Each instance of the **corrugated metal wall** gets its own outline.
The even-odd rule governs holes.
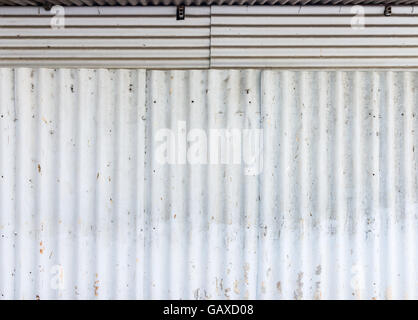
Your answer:
[[[212,6],[211,11],[211,67],[240,68],[323,68],[335,68],[418,67],[418,48],[417,8],[409,7],[393,7],[393,16],[387,17],[383,15],[383,7],[366,7],[363,12],[351,6],[329,7],[325,8],[317,6],[309,7],[272,7],[266,6],[244,7]]]
[[[0,8],[0,66],[22,66],[73,67],[86,66],[90,67],[163,68],[209,68],[210,20],[210,7],[195,7],[187,9],[187,19],[177,21],[175,7],[160,7],[124,8],[120,7],[66,8],[64,12],[49,12],[39,8]],[[59,25],[61,17],[64,25]],[[55,21],[57,25],[51,26]]]
[[[418,298],[417,240],[418,182],[416,147],[417,142],[418,74],[414,72],[341,72],[246,70],[172,71],[62,69],[0,69],[0,298],[71,298],[104,299],[108,298],[257,299],[275,298],[299,299],[350,298],[381,299]],[[159,129],[176,128],[178,121],[186,121],[186,130],[220,128],[263,129],[263,167],[260,175],[246,175],[242,165],[160,164],[155,155]]]
[[[291,6],[272,7],[268,6],[212,6],[208,7],[186,7],[186,20],[176,20],[176,7],[140,7],[130,8],[122,7],[64,8],[64,29],[55,24],[51,28],[51,22],[57,22],[60,16],[39,8],[0,8],[0,66],[86,67],[171,69],[244,68],[418,68],[418,43],[417,8],[410,6],[392,7],[392,17],[383,16],[384,7],[365,7],[364,13],[350,6],[303,7]]]
[[[47,0],[0,0],[0,5],[9,6],[21,5],[22,6],[41,6],[45,4],[50,4],[66,6],[91,6],[98,5],[103,6],[107,5],[110,6],[146,6],[169,5],[194,5],[196,6],[205,5],[285,5],[354,5],[358,4],[365,5],[403,5],[418,4],[417,0]]]

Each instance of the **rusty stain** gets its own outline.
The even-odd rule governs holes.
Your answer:
[[[41,167],[39,163],[37,167],[39,173],[41,174]]]
[[[234,291],[238,296],[239,292],[239,284],[238,280],[235,280],[234,283]]]
[[[99,280],[97,278],[98,278],[98,274],[96,272],[96,278],[97,280],[96,279],[93,286],[94,288],[94,292],[95,296],[98,296],[99,294]]]
[[[248,273],[250,269],[250,267],[249,263],[245,263],[244,268],[244,280],[247,285],[249,284],[248,277]]]
[[[262,281],[261,284],[261,291],[264,295],[266,293],[266,289],[264,281]]]
[[[282,288],[281,283],[279,280],[276,284],[276,287],[280,295],[281,293],[282,295]]]

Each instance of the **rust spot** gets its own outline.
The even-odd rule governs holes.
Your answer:
[[[176,219],[176,214],[174,214],[174,219]]]
[[[100,281],[96,280],[94,286],[94,292],[95,296],[98,296],[98,292],[99,288],[98,284],[99,282]]]
[[[230,298],[229,293],[231,290],[230,288],[226,288],[225,291],[225,297],[229,299]]]
[[[96,279],[93,286],[94,288],[94,292],[95,296],[98,296],[99,285],[97,284],[99,284],[99,280],[97,278],[98,278],[98,274],[96,272],[96,276],[95,274],[97,280]]]
[[[235,294],[239,294],[239,285],[238,280],[235,280],[234,283],[234,292]]]
[[[39,295],[36,295],[36,300],[38,300],[39,302],[40,298]]]
[[[281,283],[280,281],[276,283],[276,287],[280,295],[281,293],[282,295],[282,290]]]
[[[41,167],[39,163],[37,167],[38,168],[38,172],[41,173]]]

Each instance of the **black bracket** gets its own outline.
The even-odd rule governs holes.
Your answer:
[[[177,6],[176,20],[184,20],[185,18],[185,6],[183,5],[179,6]]]
[[[392,12],[391,10],[391,6],[385,6],[384,13],[385,16],[391,16]]]
[[[44,1],[42,5],[42,7],[45,9],[43,10],[50,11],[53,6],[53,4],[47,1]]]

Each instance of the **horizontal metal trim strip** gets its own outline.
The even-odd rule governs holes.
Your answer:
[[[122,28],[131,26],[136,27],[174,27],[172,28],[181,27],[185,27],[204,26],[209,27],[210,22],[210,18],[187,19],[183,20],[178,20],[174,17],[168,18],[156,18],[152,17],[146,18],[96,18],[71,18],[65,17],[65,28],[84,27],[89,27],[87,26],[102,28],[114,27]],[[26,27],[41,28],[39,27],[51,28],[52,19],[50,18],[37,19],[25,18],[21,19],[9,18],[0,18],[0,28],[11,27],[19,28],[20,27]]]
[[[279,59],[274,57],[258,59],[244,58],[231,59],[230,57],[220,58],[222,57],[211,58],[211,68],[216,66],[226,68],[234,68],[238,66],[252,68],[299,67],[320,67],[337,68],[356,67],[360,68],[367,67],[376,67],[378,66],[390,68],[405,67],[418,67],[418,57],[399,57],[366,59],[362,58],[354,57],[319,58],[315,57]]]
[[[265,58],[273,58],[271,57],[282,58],[286,57],[298,59],[305,57],[330,58],[339,57],[377,58],[384,57],[388,58],[395,57],[413,57],[418,56],[418,47],[412,48],[401,48],[388,48],[319,48],[290,48],[272,48],[268,49],[264,48],[260,49],[254,48],[243,50],[241,48],[227,49],[222,49],[212,48],[211,57],[214,59],[218,57],[227,57],[236,58],[245,57],[250,59]]]
[[[302,65],[294,64],[283,64],[278,63],[274,64],[243,64],[225,64],[211,65],[209,69],[228,70],[258,70],[262,69],[271,70],[314,70],[318,71],[325,70],[333,71],[354,70],[362,71],[363,70],[373,70],[377,69],[389,71],[404,70],[409,70],[414,71],[418,69],[418,63],[408,64],[401,66],[395,63],[393,64],[386,64],[369,66],[362,64],[355,64],[348,66],[345,64],[323,65],[319,64],[306,64]],[[57,67],[57,65],[44,65],[33,65],[36,67]],[[16,65],[19,66],[23,66],[30,67],[30,64]],[[183,67],[186,69],[195,69],[192,67]],[[99,66],[96,64],[91,66],[91,68]],[[85,68],[90,68],[90,65],[86,65]],[[65,66],[71,67],[69,64]],[[120,65],[116,66],[120,68]],[[126,68],[130,68],[127,65]]]
[[[18,60],[27,59],[38,59],[43,60],[52,58],[55,59],[76,59],[80,60],[85,59],[129,59],[138,60],[145,59],[158,60],[165,59],[163,60],[188,59],[209,59],[209,50],[198,50],[185,53],[184,50],[180,50],[170,49],[171,50],[157,51],[131,51],[133,52],[125,51],[118,53],[117,50],[101,50],[84,52],[82,51],[74,51],[58,50],[50,52],[40,51],[29,51],[25,50],[20,52],[14,52],[10,51],[8,52],[0,51],[0,59],[6,59],[10,60],[14,59]]]
[[[312,25],[306,24],[260,24],[255,25],[247,24],[230,24],[226,23],[224,24],[212,24],[211,26],[215,31],[217,27],[218,28],[229,28],[227,29],[245,28],[246,30],[264,28],[307,28],[311,29],[318,28],[346,28],[350,30],[350,32],[365,32],[369,28],[379,28],[383,29],[390,28],[411,28],[418,27],[418,24],[364,24],[364,30],[352,28],[350,24],[316,24]],[[11,29],[16,26],[10,26]],[[176,25],[172,27],[177,27]],[[273,32],[275,30],[270,30]]]
[[[110,50],[120,50],[129,51],[133,50],[138,51],[166,50],[189,50],[193,51],[198,50],[207,50],[211,48],[208,46],[195,46],[189,47],[185,46],[185,47],[176,46],[154,47],[150,46],[148,47],[136,46],[126,47],[110,46],[106,47],[104,46],[96,47],[86,46],[72,47],[68,46],[68,47],[64,46],[60,47],[58,46],[54,47],[50,46],[46,47],[38,46],[39,47],[32,46],[34,47],[0,47],[0,52],[4,51],[13,50],[23,50],[21,51],[40,50],[50,51],[59,50],[99,50],[103,51]]]
[[[212,17],[211,22],[211,27],[222,27],[226,26],[231,27],[243,27],[241,26],[250,27],[281,27],[292,26],[296,27],[301,26],[313,26],[317,27],[324,26],[331,26],[336,27],[347,26],[351,27],[352,22],[358,22],[357,18],[347,17],[318,17],[314,18],[296,17],[298,18],[290,17],[272,18],[262,16],[264,17],[241,17],[237,18],[235,17],[223,18],[221,19]],[[394,26],[412,26],[417,25],[417,17],[363,17],[364,27],[383,26],[391,27]],[[6,20],[3,24],[7,24]]]
[[[199,39],[169,38],[171,39],[112,39],[111,43],[109,43],[109,39],[78,39],[75,41],[72,39],[65,39],[56,38],[52,39],[32,39],[29,41],[23,39],[19,40],[0,39],[0,49],[9,49],[13,48],[20,49],[27,49],[36,48],[40,49],[59,48],[92,48],[96,49],[107,48],[126,48],[145,49],[143,50],[152,49],[179,48],[189,49],[198,48],[210,48],[210,43],[209,38]]]
[[[243,47],[247,46],[251,47],[288,46],[297,48],[303,46],[344,46],[369,46],[373,47],[384,46],[413,46],[418,45],[418,37],[373,37],[373,42],[370,41],[370,37],[320,37],[321,41],[319,43],[316,37],[266,37],[248,37],[211,37],[211,47],[225,46],[230,47]]]
[[[345,13],[325,14],[321,13],[315,14],[274,14],[270,13],[256,14],[252,13],[244,14],[236,14],[230,13],[232,14],[212,14],[211,17],[213,18],[275,18],[297,18],[301,19],[321,17],[322,18],[346,18],[344,19],[355,17],[356,15],[355,13],[351,13],[343,14]],[[389,16],[385,16],[381,13],[377,14],[365,14],[361,16],[368,18],[372,17],[377,18],[388,20],[395,17],[418,17],[418,13],[398,13],[400,14],[393,13]],[[24,17],[23,15],[18,17]],[[216,19],[221,20],[223,19]]]
[[[108,57],[75,57],[71,56],[65,57],[11,57],[3,57],[2,55],[1,60],[5,61],[7,60],[11,61],[28,60],[45,60],[47,61],[52,59],[55,60],[79,60],[86,61],[90,59],[91,61],[98,60],[108,60],[106,61],[115,60],[129,60],[134,61],[138,60],[138,61],[142,60],[157,61],[164,61],[187,60],[208,60],[208,57],[190,57],[186,56],[180,57],[122,57],[118,56]]]
[[[127,29],[112,28],[102,29],[98,28],[92,29],[94,28],[78,29],[80,28],[58,30],[50,29],[29,29],[25,28],[19,29],[0,29],[0,37],[11,36],[17,38],[26,36],[51,37],[63,36],[80,37],[88,37],[86,36],[95,37],[105,36],[107,37],[112,36],[117,38],[138,37],[166,37],[171,36],[175,37],[198,36],[204,37],[205,36],[209,37],[209,28],[185,28],[181,29],[165,28],[125,28]],[[119,36],[123,30],[124,36]],[[181,34],[179,34],[179,30],[182,30]]]
[[[167,69],[209,69],[209,60],[178,59],[172,60],[133,60],[119,59],[111,60],[89,59],[73,60],[69,59],[65,60],[50,59],[42,60],[17,60],[11,61],[0,59],[0,67],[10,67],[11,63],[16,67],[28,67],[51,68],[98,68],[108,69],[110,64],[113,68],[126,68],[139,69],[143,68]]]
[[[112,6],[102,6],[82,7],[66,6],[64,9],[66,15],[78,15],[85,16],[94,15],[99,16],[116,15],[120,16],[139,15],[147,16],[164,15],[176,16],[176,6],[153,6],[149,7],[145,6],[132,6],[128,7]],[[34,15],[41,16],[51,16],[51,11],[48,11],[41,7],[4,7],[0,6],[0,15],[11,15],[34,16]],[[211,11],[210,6],[187,6],[187,10],[186,15],[209,15]]]
[[[302,16],[306,14],[327,14],[332,15],[336,14],[341,15],[353,14],[352,7],[356,4],[352,3],[349,5],[318,5],[296,6],[288,6],[284,5],[276,6],[265,5],[247,6],[233,6],[211,5],[211,11],[212,15],[227,14],[227,15],[252,14],[262,15],[267,14],[292,14]],[[410,5],[398,5],[396,6],[392,6],[392,14],[411,14],[418,13],[418,8]],[[363,7],[364,11],[364,14],[383,14],[384,10],[384,6],[380,5],[368,5]]]
[[[234,46],[222,45],[211,45],[210,47],[214,49],[258,49],[262,50],[267,49],[297,49],[301,48],[306,49],[348,49],[352,48],[357,49],[362,49],[385,48],[389,49],[394,48],[418,48],[418,44],[416,45],[390,45],[392,44],[384,45],[347,45],[349,44],[341,45],[260,45],[240,45],[238,44]]]
[[[418,58],[418,55],[395,55],[375,56],[365,56],[367,55],[359,56],[355,55],[349,56],[320,56],[316,55],[296,56],[265,56],[267,55],[261,56],[219,56],[211,55],[211,57],[214,61],[217,59],[237,59],[235,60],[244,59],[249,59],[247,60],[256,59],[296,59],[294,60],[303,59],[316,59],[320,60],[333,59],[355,59],[353,58],[362,59],[382,59],[405,58]]]
[[[323,39],[336,38],[344,39],[349,38],[361,38],[365,39],[374,38],[388,38],[388,35],[382,34],[353,35],[330,34],[331,35],[321,34],[323,35],[307,34],[302,34],[294,35],[286,34],[276,35],[272,34],[266,35],[259,34],[261,35],[254,34],[236,35],[238,34],[233,35],[229,34],[230,35],[215,35],[211,34],[211,39],[221,39],[226,38],[224,39],[233,38],[238,39],[242,38],[249,39],[266,39],[273,38],[277,39],[284,38],[290,39],[319,38]],[[417,38],[418,34],[397,34],[389,36],[395,38]]]
[[[62,29],[61,30],[73,29],[110,29],[114,30],[123,29],[209,29],[209,25],[116,25],[118,26],[112,25],[69,25]],[[51,25],[8,25],[4,26],[0,26],[0,30],[3,29],[29,29],[27,28],[34,29],[39,29],[54,30]],[[55,31],[60,30],[59,27]]]
[[[89,19],[93,18],[96,19],[121,18],[125,19],[126,18],[141,18],[145,19],[164,18],[176,18],[176,14],[170,14],[162,15],[154,14],[156,15],[133,14],[118,15],[116,14],[88,14],[84,15],[80,14],[76,15],[65,14],[65,19],[72,19],[76,18]],[[13,18],[20,19],[52,19],[55,15],[51,13],[50,15],[27,15],[5,14],[0,14],[0,18],[9,19]],[[185,14],[185,19],[211,18],[211,15],[199,15]],[[178,21],[183,21],[182,19]]]

